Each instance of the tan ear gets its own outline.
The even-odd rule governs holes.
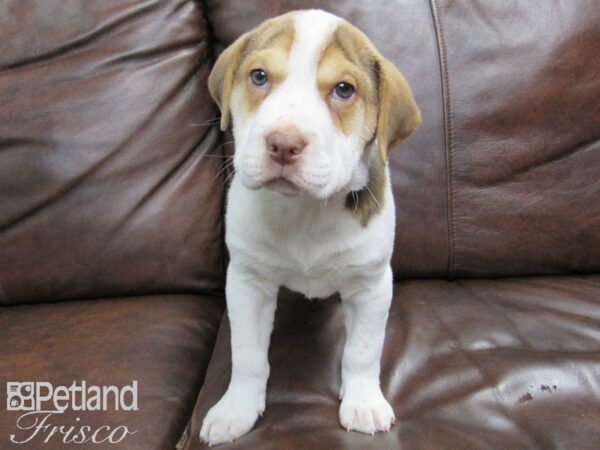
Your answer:
[[[224,131],[228,128],[230,117],[230,103],[235,73],[240,63],[242,54],[247,42],[248,34],[244,34],[221,53],[212,69],[208,79],[208,86],[210,94],[219,107],[221,112],[220,128]]]
[[[422,123],[421,114],[406,80],[397,68],[385,58],[379,58],[377,62],[379,71],[379,107],[376,136],[382,161],[385,163],[388,155],[400,142],[411,134]]]

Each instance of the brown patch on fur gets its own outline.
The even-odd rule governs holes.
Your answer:
[[[386,170],[386,166],[378,156],[372,142],[365,151],[369,152],[371,161],[369,165],[368,182],[366,187],[359,191],[352,191],[346,196],[345,206],[356,219],[360,222],[363,227],[367,226],[371,218],[381,211],[384,206],[385,198],[385,190],[387,179]]]
[[[382,160],[386,160],[390,152],[403,140],[416,130],[422,121],[420,110],[417,106],[412,93],[404,77],[391,62],[384,58],[380,58],[376,67],[379,74],[379,110],[377,130],[377,139]]]
[[[274,46],[251,53],[242,64],[237,72],[237,75],[234,81],[234,90],[239,88],[243,94],[239,98],[246,114],[250,114],[255,112],[265,98],[269,95],[271,91],[287,77],[287,64],[289,53],[285,48],[274,44]],[[261,69],[266,71],[269,78],[268,83],[263,87],[255,86],[250,80],[250,73],[256,69]]]
[[[334,41],[347,59],[361,70],[373,84],[374,88],[364,99],[366,105],[364,127],[369,136],[369,143],[365,148],[369,162],[369,180],[367,186],[359,192],[351,192],[346,199],[346,206],[362,225],[366,226],[372,217],[380,211],[385,200],[386,172],[385,168],[389,152],[414,131],[421,122],[421,115],[406,81],[396,67],[379,53],[370,41],[359,29],[345,22],[339,25],[334,35]],[[379,152],[371,145],[374,140]]]
[[[367,139],[374,134],[376,123],[377,102],[376,91],[376,77],[368,68],[364,67],[361,61],[348,56],[336,32],[333,38],[322,52],[318,63],[317,76],[317,87],[323,99],[328,106],[335,126],[338,130],[347,135],[359,126],[363,128],[363,139]],[[331,93],[339,82],[346,82],[352,84],[355,89],[354,95],[346,100],[335,98]],[[359,114],[364,110],[364,118]]]
[[[211,95],[221,110],[221,129],[226,130],[230,122],[231,99],[234,85],[245,83],[247,90],[247,106],[252,112],[269,93],[264,88],[261,93],[251,86],[248,79],[251,70],[260,69],[267,71],[272,88],[273,84],[281,81],[286,76],[285,69],[287,59],[293,43],[295,30],[291,13],[290,13],[266,21],[265,22],[241,36],[222,52],[209,75],[208,84]],[[269,72],[269,68],[274,69],[274,78]],[[266,66],[253,66],[257,64],[262,63]]]
[[[396,67],[379,53],[367,37],[357,28],[346,22],[342,22],[338,27],[334,36],[347,58],[362,69],[364,73],[369,73],[376,87],[375,99],[370,99],[377,109],[376,135],[381,156],[384,161],[387,159],[388,153],[413,132],[421,124],[421,114],[410,89],[404,77]]]

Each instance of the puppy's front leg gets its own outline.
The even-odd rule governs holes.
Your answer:
[[[379,381],[381,356],[387,319],[392,296],[392,273],[390,267],[372,283],[367,283],[367,288],[341,293],[346,332],[347,337],[342,360],[342,385],[340,393],[341,402],[339,414],[340,423],[344,428],[370,434],[380,431],[389,431],[395,420],[393,410],[382,394]]]
[[[232,261],[228,268],[226,286],[226,297],[231,330],[232,372],[230,383],[226,393],[209,411],[204,420],[200,433],[201,438],[210,445],[214,445],[235,440],[249,431],[265,408],[265,399],[266,385],[269,373],[268,350],[276,305],[277,286],[269,285],[262,280],[258,281],[248,270]]]

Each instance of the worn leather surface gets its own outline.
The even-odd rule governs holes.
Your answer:
[[[596,0],[544,2],[528,1],[513,2],[481,0],[473,2],[436,0],[437,31],[441,50],[446,108],[446,149],[448,157],[449,187],[450,276],[496,276],[600,271],[600,126],[598,106],[600,99],[600,9]]]
[[[398,421],[390,433],[371,437],[342,429],[338,422],[340,365],[344,334],[341,308],[338,300],[309,301],[296,294],[283,293],[280,297],[270,351],[271,374],[268,386],[266,411],[254,430],[237,441],[218,447],[224,449],[458,449],[565,449],[596,450],[600,441],[600,346],[600,275],[575,277],[543,277],[461,281],[423,280],[397,283],[389,320],[382,363],[382,389],[393,406]],[[194,412],[192,432],[186,450],[204,448],[198,437],[199,427],[206,412],[225,391],[230,375],[229,327],[226,320],[219,332],[214,354]]]
[[[205,85],[212,61],[207,29],[198,1],[153,1],[5,0],[0,3],[0,303],[13,303],[150,293],[211,291],[223,288],[222,235],[223,174],[219,174],[221,164],[218,129],[208,126],[217,114]]]
[[[69,448],[125,448],[129,450],[173,449],[187,422],[204,376],[222,314],[223,302],[221,298],[168,295],[66,302],[53,304],[6,306],[0,308],[0,339],[2,346],[0,361],[0,449],[35,448],[58,449]],[[83,380],[89,385],[124,386],[138,380],[138,411],[68,411],[53,417],[49,423],[63,427],[90,425],[95,429],[108,424],[112,429],[123,425],[136,432],[117,445],[103,444],[62,444],[59,435],[53,437],[44,445],[41,433],[28,443],[17,445],[9,443],[9,436],[14,433],[19,441],[31,435],[31,431],[17,430],[16,422],[22,411],[6,411],[6,381],[44,381],[67,386]]]

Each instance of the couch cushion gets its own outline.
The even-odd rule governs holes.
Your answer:
[[[600,238],[600,129],[598,117],[600,98],[600,26],[600,11],[597,0],[585,0],[553,4],[527,0],[516,2],[482,0],[467,2],[433,0],[441,56],[446,108],[446,145],[449,175],[449,229],[451,248],[449,266],[449,276],[496,276],[585,272],[598,273],[600,268]]]
[[[309,302],[297,295],[281,295],[270,352],[271,375],[268,387],[266,411],[254,430],[234,443],[218,447],[224,449],[338,448],[353,449],[427,449],[570,448],[596,450],[600,441],[600,404],[598,398],[600,376],[600,276],[579,277],[544,277],[500,280],[458,281],[410,281],[397,284],[389,321],[382,364],[382,389],[394,407],[398,421],[390,433],[372,437],[343,430],[338,423],[339,370],[344,336],[341,309],[337,300]],[[192,430],[186,449],[202,448],[197,433],[206,412],[225,391],[230,375],[229,327],[226,320],[220,330],[212,360],[193,415]]]
[[[223,288],[221,211],[223,198],[222,160],[213,154],[219,153],[219,131],[207,125],[218,115],[205,86],[211,63],[208,33],[198,1],[167,0],[159,2],[52,0],[0,1],[0,303],[164,293],[186,293]]]
[[[122,448],[143,450],[173,448],[186,424],[205,373],[221,318],[223,301],[218,298],[186,296],[144,296],[138,297],[62,303],[0,307],[0,391],[0,448],[66,448],[59,433],[50,438],[47,444],[42,443],[47,435],[41,432],[28,442],[18,445],[10,443],[9,437],[14,434],[16,440],[23,441],[32,435],[32,430],[18,430],[17,421],[25,411],[7,411],[6,382],[51,382],[55,388],[85,381],[87,385],[123,387],[137,381],[139,411],[75,411],[69,408],[62,414],[54,414],[48,422],[52,425],[76,428],[75,434],[84,424],[93,427],[87,435],[107,424],[112,430],[125,425],[133,434],[125,438],[120,445],[102,444],[70,444],[78,448]],[[24,428],[32,425],[34,419],[25,417],[20,423]],[[98,439],[106,437],[109,430],[100,429]],[[131,395],[127,394],[126,405],[131,405]],[[115,439],[120,436],[121,430],[116,430]]]

